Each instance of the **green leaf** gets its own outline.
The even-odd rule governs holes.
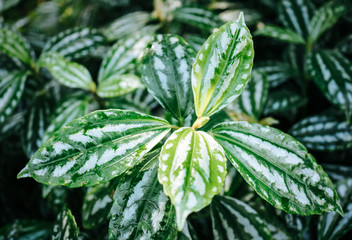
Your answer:
[[[237,98],[243,91],[249,79],[253,63],[254,52],[252,38],[248,29],[245,25],[243,15],[241,15],[237,21],[231,22],[224,25],[216,32],[212,34],[204,44],[198,53],[192,69],[192,86],[196,112],[198,117],[207,117],[220,110],[225,107]]]
[[[39,63],[40,67],[44,67],[48,69],[52,76],[59,82],[67,87],[84,89],[85,90],[89,90],[95,92],[96,86],[88,70],[83,65],[73,62],[68,61],[60,55],[56,53],[47,53],[40,56]]]
[[[105,44],[105,37],[95,29],[85,28],[78,27],[64,31],[53,37],[47,42],[43,49],[43,53],[51,52],[51,53],[55,52],[59,54],[69,60],[77,59],[90,54],[96,50],[100,47]]]
[[[352,52],[352,34],[348,35],[347,37],[337,44],[336,49],[342,53],[346,54],[350,54],[351,56]]]
[[[175,35],[157,35],[152,43],[145,52],[142,62],[142,74],[144,83],[151,95],[153,95],[158,102],[177,119],[183,121],[191,112],[194,106],[193,102],[191,84],[191,66],[194,61],[196,53],[182,38]]]
[[[201,36],[202,35],[192,34],[187,34],[185,37],[185,39],[189,44],[191,46],[198,52],[199,51],[206,40],[207,39]]]
[[[224,196],[220,197],[216,196],[213,201],[211,205],[211,213],[212,227],[214,238],[215,239],[231,240],[236,239],[264,239],[262,240],[272,239],[270,231],[258,213],[252,208],[248,205],[241,201],[234,198]]]
[[[323,164],[323,167],[324,169],[333,181],[339,181],[345,178],[348,178],[352,175],[350,174],[352,171],[352,166],[348,166],[339,164]]]
[[[265,25],[260,28],[254,33],[254,36],[263,36],[270,37],[276,39],[294,44],[305,44],[305,41],[301,36],[289,29],[279,27],[272,25]]]
[[[338,182],[336,187],[340,198],[342,207],[345,213],[343,218],[335,213],[330,213],[320,216],[319,221],[318,227],[319,239],[322,240],[328,240],[339,239],[347,234],[348,232],[352,230],[352,178],[348,178]]]
[[[175,211],[168,197],[164,194],[162,186],[159,183],[157,177],[157,168],[153,168],[142,172],[135,170],[132,175],[128,175],[123,179],[121,181],[115,192],[113,205],[110,213],[111,217],[109,228],[109,239],[174,239],[177,235],[177,230],[175,220]]]
[[[313,15],[314,11],[314,7],[310,0],[303,0],[299,1],[293,0],[281,0],[280,9],[280,18],[284,25],[288,28],[294,31],[305,39],[307,39],[309,35],[309,31],[310,21]]]
[[[263,61],[265,62],[260,62],[256,65],[255,69],[256,71],[265,73],[269,82],[270,87],[276,87],[287,81],[288,79],[292,77],[292,74],[293,70],[290,65],[290,64],[284,62],[274,61]]]
[[[6,225],[0,228],[0,240],[16,239],[17,240],[27,240],[48,239],[52,231],[52,224],[46,222],[34,220],[16,220],[12,223]]]
[[[108,98],[120,96],[124,94],[129,93],[138,88],[142,88],[143,86],[141,82],[139,77],[134,74],[126,74],[122,75],[113,75],[107,79],[104,80],[99,83],[97,91],[98,96],[105,98]]]
[[[212,29],[220,27],[223,23],[220,18],[216,14],[209,10],[204,9],[200,7],[179,7],[172,12],[174,19],[178,21],[192,26],[198,28],[206,30],[212,30]]]
[[[159,170],[158,178],[160,183],[164,186],[164,193],[169,196],[176,209],[176,213],[178,229],[182,230],[187,217],[190,213],[198,211],[209,205],[214,195],[220,192],[222,188],[226,174],[226,159],[223,151],[220,145],[208,134],[202,131],[195,131],[194,129],[184,127],[174,132],[167,140],[162,148],[160,155]]]
[[[343,14],[345,12],[346,8],[342,3],[338,5],[335,1],[330,1],[326,3],[314,13],[314,15],[310,23],[310,32],[309,39],[311,43],[314,43],[321,35],[323,33],[334,25]]]
[[[10,117],[14,110],[17,106],[22,96],[24,89],[25,83],[27,76],[26,72],[15,71],[7,74],[0,81],[0,127],[6,120],[6,119]]]
[[[20,131],[22,127],[24,122],[24,118],[25,112],[22,111],[14,114],[10,117],[0,126],[0,141],[4,140],[12,134]]]
[[[337,52],[329,51],[325,50],[323,51],[315,52],[309,55],[307,61],[307,66],[310,74],[327,99],[342,110],[344,110],[347,118],[351,118],[352,110],[352,63],[341,54]]]
[[[33,61],[32,57],[29,44],[27,42],[22,36],[15,32],[5,28],[0,28],[0,52],[1,52],[11,57],[19,60],[24,63],[31,64],[33,64]]]
[[[74,240],[78,240],[78,228],[74,217],[69,209],[65,207],[57,216],[57,218],[55,224],[53,228],[53,233],[51,239],[52,240],[68,240],[66,239]]]
[[[305,145],[308,149],[312,150],[331,151],[340,150],[344,150],[352,147],[352,126],[343,121],[339,120],[332,116],[322,115],[316,115],[304,119],[295,124],[291,129],[290,132],[296,139]]]
[[[41,147],[32,157],[30,161],[24,169],[19,173],[18,177],[26,177],[31,176],[39,182],[53,186],[58,185],[65,185],[69,187],[92,186],[109,180],[125,172],[138,163],[155,145],[161,141],[170,130],[168,123],[164,120],[146,115],[130,111],[118,110],[104,110],[94,112],[71,122],[54,134],[54,136],[41,146]]]
[[[226,123],[217,125],[212,134],[224,149],[228,158],[251,187],[264,199],[272,205],[289,213],[305,215],[319,214],[326,212],[337,211],[342,215],[342,209],[338,202],[338,197],[333,185],[327,174],[323,170],[321,166],[317,164],[313,156],[308,153],[305,147],[293,138],[277,129],[257,124],[251,124],[247,122],[235,122],[233,123]]]
[[[54,187],[46,185],[42,185],[42,198],[45,198],[49,206],[55,213],[59,213],[65,205],[67,201],[68,197],[68,188],[61,186],[56,186]]]
[[[11,8],[17,5],[21,0],[0,0],[0,12],[2,12],[6,11],[6,10]]]

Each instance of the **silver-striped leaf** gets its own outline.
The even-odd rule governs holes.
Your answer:
[[[305,39],[307,39],[309,35],[309,31],[310,21],[313,15],[314,11],[314,7],[310,0],[281,0],[280,9],[280,19],[286,27],[294,31]]]
[[[222,20],[218,17],[218,15],[211,11],[200,7],[179,7],[172,12],[174,19],[178,21],[192,26],[198,28],[206,30],[211,30],[215,28],[219,28],[223,24]]]
[[[327,99],[333,104],[345,111],[346,117],[349,119],[352,113],[352,63],[346,58],[338,52],[334,51],[322,50],[324,51],[315,52],[309,55],[307,61],[307,66],[310,74]]]
[[[101,81],[98,85],[97,91],[97,95],[104,98],[110,98],[120,96],[131,92],[139,88],[143,88],[143,84],[141,82],[140,77],[134,74],[124,74],[122,75],[113,75],[107,79]]]
[[[170,197],[171,201],[176,208],[176,216],[178,229],[182,230],[187,217],[190,213],[198,211],[209,205],[214,195],[218,194],[221,190],[223,186],[226,173],[226,158],[221,146],[208,134],[202,131],[196,131],[191,128],[185,127],[177,130],[169,137],[163,146],[160,154],[159,165],[159,172],[158,177],[160,182],[164,187],[165,194]]]
[[[290,133],[299,141],[305,145],[308,149],[312,150],[331,151],[340,150],[344,150],[352,147],[352,125],[348,124],[344,121],[342,121],[332,116],[324,115],[314,115],[306,118],[298,122],[291,127]]]
[[[47,42],[43,48],[43,53],[51,52],[55,52],[59,54],[69,60],[77,59],[88,55],[92,53],[100,47],[104,45],[106,41],[104,36],[95,29],[85,28],[79,27],[66,30],[60,33],[53,37]]]
[[[0,52],[1,52],[11,57],[19,60],[24,63],[30,64],[31,65],[33,64],[33,60],[31,50],[29,45],[25,39],[22,36],[15,32],[5,28],[0,27]]]
[[[201,50],[198,53],[192,69],[192,86],[194,98],[196,113],[198,117],[207,117],[227,106],[241,94],[245,87],[250,77],[253,61],[254,54],[252,38],[249,31],[244,22],[243,14],[242,13],[237,21],[227,23],[220,28],[217,32],[213,33],[203,45]]]
[[[19,173],[18,178],[31,176],[39,182],[53,186],[58,185],[65,185],[69,187],[92,186],[109,180],[125,172],[138,163],[155,145],[161,141],[170,130],[168,123],[164,120],[135,112],[122,110],[112,110],[106,110],[96,111],[78,119],[72,121],[63,128],[56,132],[53,137],[43,144],[37,152],[32,157],[30,161],[24,169]]]
[[[220,123],[213,129],[212,134],[224,149],[228,158],[242,176],[253,189],[264,199],[272,205],[289,213],[305,215],[320,214],[324,212],[338,211],[342,215],[342,209],[338,202],[338,197],[333,185],[327,174],[323,170],[321,166],[317,164],[313,156],[309,154],[304,146],[292,137],[274,128],[257,124],[251,124],[247,122]]]
[[[27,76],[26,72],[19,71],[15,71],[7,74],[0,80],[0,127],[6,120],[6,119],[10,117],[14,110],[17,106],[22,96],[24,89],[25,83]]]
[[[272,25],[265,25],[261,27],[252,35],[257,36],[264,36],[280,40],[286,42],[294,44],[305,44],[305,40],[299,35],[295,32],[289,29],[276,26]]]
[[[196,53],[180,36],[170,35],[157,35],[145,52],[142,61],[142,78],[144,83],[151,95],[153,95],[158,102],[177,119],[181,122],[190,114],[194,107],[191,84],[191,67],[194,61]]]
[[[40,67],[47,68],[53,77],[57,81],[65,86],[73,88],[78,88],[95,92],[96,86],[87,68],[84,66],[75,62],[70,62],[60,55],[56,53],[46,53],[40,56],[39,63]]]
[[[256,65],[255,70],[265,73],[269,82],[270,87],[276,87],[287,81],[288,79],[292,77],[292,74],[293,70],[290,65],[290,64],[284,62],[274,61],[262,61],[264,62],[260,62]]]
[[[342,3],[338,4],[337,2],[332,1],[328,1],[320,8],[315,12],[313,17],[311,20],[309,28],[310,28],[310,32],[309,39],[310,43],[313,43],[317,41],[317,40],[321,35],[323,33],[334,25],[336,24],[336,23],[346,10],[346,6]]]
[[[175,239],[177,235],[177,231],[175,219],[175,211],[169,199],[165,194],[162,185],[158,182],[157,173],[159,169],[155,167],[142,172],[135,170],[132,174],[127,176],[121,180],[119,185],[116,189],[113,199],[113,205],[110,213],[111,217],[109,227],[109,239],[119,239],[123,240],[132,239]]]
[[[352,180],[351,176],[348,178],[342,180],[338,182],[336,187],[338,193],[341,200],[341,204],[344,211],[344,218],[335,213],[330,213],[320,216],[318,226],[319,240],[334,240],[339,239],[347,234],[348,232],[352,230]]]
[[[45,142],[58,130],[66,125],[66,124],[75,119],[83,116],[99,108],[98,103],[92,98],[94,97],[84,94],[74,94],[76,95],[71,95],[63,100],[57,105],[50,118],[50,123],[46,130],[42,139],[43,142]]]
[[[341,180],[345,178],[348,178],[352,175],[350,174],[352,171],[352,166],[350,166],[339,164],[322,164],[322,165],[324,169],[332,180],[336,182]]]
[[[51,235],[51,240],[78,240],[78,229],[77,224],[73,215],[72,214],[71,210],[65,207],[64,207],[62,211],[57,215],[56,221],[53,228],[52,237]]]
[[[213,201],[211,205],[211,211],[212,229],[215,240],[219,240],[252,239],[261,240],[259,239],[267,240],[272,239],[272,237],[269,229],[265,222],[261,219],[260,215],[251,207],[245,203],[237,199],[231,197],[225,196],[216,196]]]

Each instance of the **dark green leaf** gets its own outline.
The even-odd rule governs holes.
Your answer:
[[[104,110],[94,112],[69,123],[44,144],[41,147],[32,157],[30,161],[24,169],[19,173],[18,177],[26,177],[30,176],[42,183],[48,184],[53,186],[58,185],[66,185],[70,187],[91,186],[107,181],[125,172],[138,163],[155,145],[161,141],[170,130],[168,123],[164,120],[146,115],[130,111],[118,110]]]
[[[193,47],[197,52],[200,51],[200,50],[202,46],[206,40],[207,39],[199,35],[193,34],[189,34],[185,36],[185,40],[189,43],[189,45]]]
[[[0,12],[3,12],[12,7],[16,6],[21,0],[0,0]]]
[[[24,120],[25,112],[18,112],[7,119],[0,127],[0,141],[5,139],[13,133],[19,132],[22,126],[23,126]]]
[[[15,222],[4,226],[0,229],[0,240],[29,240],[48,239],[52,231],[52,224],[46,222],[34,220],[16,220]]]
[[[51,239],[52,240],[78,240],[78,228],[74,217],[69,209],[65,207],[57,216],[57,218],[55,224],[53,228],[53,233]]]
[[[265,25],[260,28],[254,33],[254,36],[264,36],[272,38],[291,43],[296,44],[305,44],[305,41],[301,36],[289,29],[279,27],[271,25]]]
[[[323,167],[325,171],[326,171],[333,181],[337,182],[338,181],[342,180],[342,179],[350,177],[352,175],[350,174],[352,171],[352,166],[347,166],[336,164],[323,164]]]
[[[255,70],[265,73],[269,82],[270,87],[276,87],[287,81],[291,76],[292,78],[292,70],[290,64],[284,62],[274,61],[266,61],[264,62],[260,62],[256,65]]]
[[[348,36],[347,37],[337,44],[336,48],[341,52],[347,54],[352,54],[352,34]]]
[[[325,212],[337,211],[342,215],[342,209],[338,202],[338,197],[333,185],[327,174],[323,170],[321,166],[317,164],[313,156],[309,154],[304,146],[290,136],[274,128],[245,122],[236,122],[232,123],[224,123],[216,126],[212,134],[224,149],[228,158],[251,187],[264,199],[275,207],[283,210],[289,213],[305,215],[319,214]]]

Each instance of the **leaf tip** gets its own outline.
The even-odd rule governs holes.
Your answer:
[[[237,20],[238,22],[244,25],[245,25],[245,22],[244,13],[241,11]]]
[[[337,206],[335,211],[343,218],[344,217],[344,213],[342,208],[340,204],[341,203],[337,203]]]
[[[28,166],[27,164],[25,168],[24,168],[18,173],[17,178],[17,179],[29,177],[31,176],[28,168]]]

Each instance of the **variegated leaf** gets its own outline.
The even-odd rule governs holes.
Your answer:
[[[109,239],[174,239],[177,235],[177,231],[175,219],[175,211],[169,199],[164,193],[162,186],[159,183],[157,177],[157,168],[154,167],[148,170],[140,172],[136,170],[132,175],[128,175],[123,179],[121,181],[115,192],[114,196],[113,205],[110,212],[111,218],[109,226]]]
[[[80,28],[75,28],[66,30],[51,38],[46,44],[43,49],[43,53],[50,52],[55,52],[59,54],[69,60],[77,59],[90,54],[100,47],[105,44],[105,37],[100,33],[96,29],[84,28],[78,27]]]
[[[30,48],[29,45],[24,38],[17,33],[8,29],[0,27],[0,52],[1,52],[11,57],[19,60],[25,63],[32,65],[33,61]]]
[[[228,158],[251,187],[264,199],[275,207],[283,210],[289,213],[305,215],[320,214],[324,212],[338,211],[342,215],[342,209],[338,202],[338,197],[333,185],[327,174],[323,170],[321,166],[317,164],[313,156],[309,154],[304,146],[290,136],[274,128],[246,122],[229,123],[219,124],[213,129],[212,134],[224,149]]]
[[[95,92],[96,86],[88,70],[82,65],[75,62],[71,62],[66,60],[65,58],[60,55],[56,53],[46,53],[41,56],[39,62],[40,67],[44,67],[48,69],[52,76],[59,82],[64,85],[68,87],[74,88],[78,88],[88,90]]]
[[[68,197],[69,189],[63,186],[57,186],[53,187],[48,185],[42,185],[42,199],[46,199],[47,203],[52,210],[56,213],[59,213],[65,205],[67,201]]]
[[[224,25],[216,32],[212,34],[204,44],[198,53],[192,69],[192,86],[196,112],[198,117],[207,117],[227,106],[241,94],[245,87],[250,77],[253,61],[254,54],[252,38],[248,29],[245,25],[242,13],[236,22],[230,22]]]
[[[347,37],[337,44],[336,49],[342,53],[346,54],[350,54],[351,56],[352,52],[352,34],[348,35]]]
[[[141,82],[140,77],[134,74],[124,74],[122,75],[113,75],[107,79],[104,80],[99,83],[97,90],[97,95],[104,98],[108,98],[120,96],[129,93],[138,88],[143,88],[143,84]]]
[[[201,29],[208,30],[212,30],[212,29],[220,27],[223,23],[219,17],[213,12],[209,10],[204,9],[200,7],[179,7],[172,12],[174,19],[178,21]]]
[[[352,147],[352,125],[351,125],[332,116],[322,115],[316,115],[304,119],[297,123],[291,128],[290,133],[299,141],[305,145],[308,149],[315,150],[329,151],[340,150],[344,150]]]
[[[283,22],[286,27],[291,29],[301,36],[305,39],[308,39],[309,31],[310,21],[313,15],[314,7],[310,0],[281,0],[280,13],[280,18]]]
[[[187,217],[190,213],[198,211],[209,205],[214,195],[220,192],[222,188],[226,174],[226,159],[221,146],[208,134],[202,131],[195,131],[194,129],[185,127],[174,132],[167,140],[163,146],[160,154],[159,167],[159,172],[158,177],[160,182],[164,187],[165,194],[169,196],[176,209],[176,213],[178,229],[182,230]]]
[[[334,104],[341,109],[344,110],[348,119],[351,117],[352,111],[352,63],[341,54],[337,52],[329,51],[325,50],[310,54],[307,60],[307,65],[311,76],[329,101]]]
[[[72,121],[63,128],[54,134],[54,136],[41,146],[41,147],[32,157],[30,161],[24,169],[19,173],[18,177],[32,177],[42,183],[48,184],[53,186],[58,185],[65,185],[69,187],[92,186],[109,180],[123,173],[138,163],[155,145],[161,141],[170,130],[168,123],[164,120],[146,115],[130,111],[118,110],[104,110],[94,112],[83,117]]]
[[[22,96],[24,89],[25,83],[27,76],[26,72],[15,71],[7,74],[0,81],[0,127],[4,123],[6,119],[10,117],[16,107]]]
[[[330,213],[320,216],[318,226],[319,240],[332,240],[339,239],[344,236],[350,231],[352,230],[352,178],[348,178],[338,182],[336,187],[338,193],[341,200],[341,204],[344,211],[344,218],[335,213]]]
[[[252,208],[250,206],[239,200],[234,198],[223,196],[224,197],[216,196],[213,201],[211,205],[211,214],[213,235],[216,240],[220,239],[224,240],[245,239],[267,240],[272,238],[270,231],[258,213]]]
[[[54,226],[52,235],[51,240],[69,240],[67,239],[74,240],[78,240],[78,229],[77,224],[74,217],[71,212],[72,211],[65,207],[64,208],[57,216],[57,218]]]
[[[338,181],[342,180],[342,179],[351,177],[352,167],[352,166],[343,165],[339,164],[322,164],[322,165],[324,169],[332,180],[337,182]]]
[[[0,240],[16,239],[21,240],[49,239],[47,238],[49,238],[52,231],[52,224],[46,222],[34,220],[15,220],[13,223],[7,224],[1,227],[0,230]]]
[[[191,85],[191,67],[194,61],[196,53],[182,38],[175,35],[157,35],[151,45],[145,52],[142,62],[143,62],[142,71],[142,78],[144,83],[151,95],[153,95],[158,102],[177,119],[181,122],[190,114],[194,107]]]
[[[23,111],[19,112],[14,114],[10,117],[0,126],[0,141],[4,140],[5,139],[9,136],[14,133],[19,132],[22,127],[24,123],[25,119],[24,120],[25,112]]]
[[[310,43],[314,43],[320,36],[323,33],[334,25],[339,19],[343,14],[345,12],[346,8],[342,3],[338,4],[336,2],[330,1],[326,3],[323,6],[315,12],[313,17],[310,23],[310,32],[309,39]]]
[[[295,32],[289,29],[276,26],[272,25],[265,25],[261,27],[254,33],[254,36],[264,36],[276,39],[294,44],[305,44],[305,40],[299,35]]]
[[[276,87],[287,81],[288,79],[292,77],[293,68],[292,70],[290,64],[284,62],[274,61],[263,61],[265,62],[260,62],[256,65],[255,70],[265,73],[269,82],[270,87]]]
[[[84,94],[77,94],[75,95],[71,95],[59,103],[51,116],[50,124],[47,128],[44,134],[42,141],[45,142],[58,130],[66,125],[66,124],[75,119],[83,116],[93,111],[98,109],[98,103],[92,98],[94,97]]]
[[[191,46],[198,52],[199,51],[206,40],[207,39],[201,36],[202,35],[191,34],[187,34],[185,37],[185,39],[189,44]]]

